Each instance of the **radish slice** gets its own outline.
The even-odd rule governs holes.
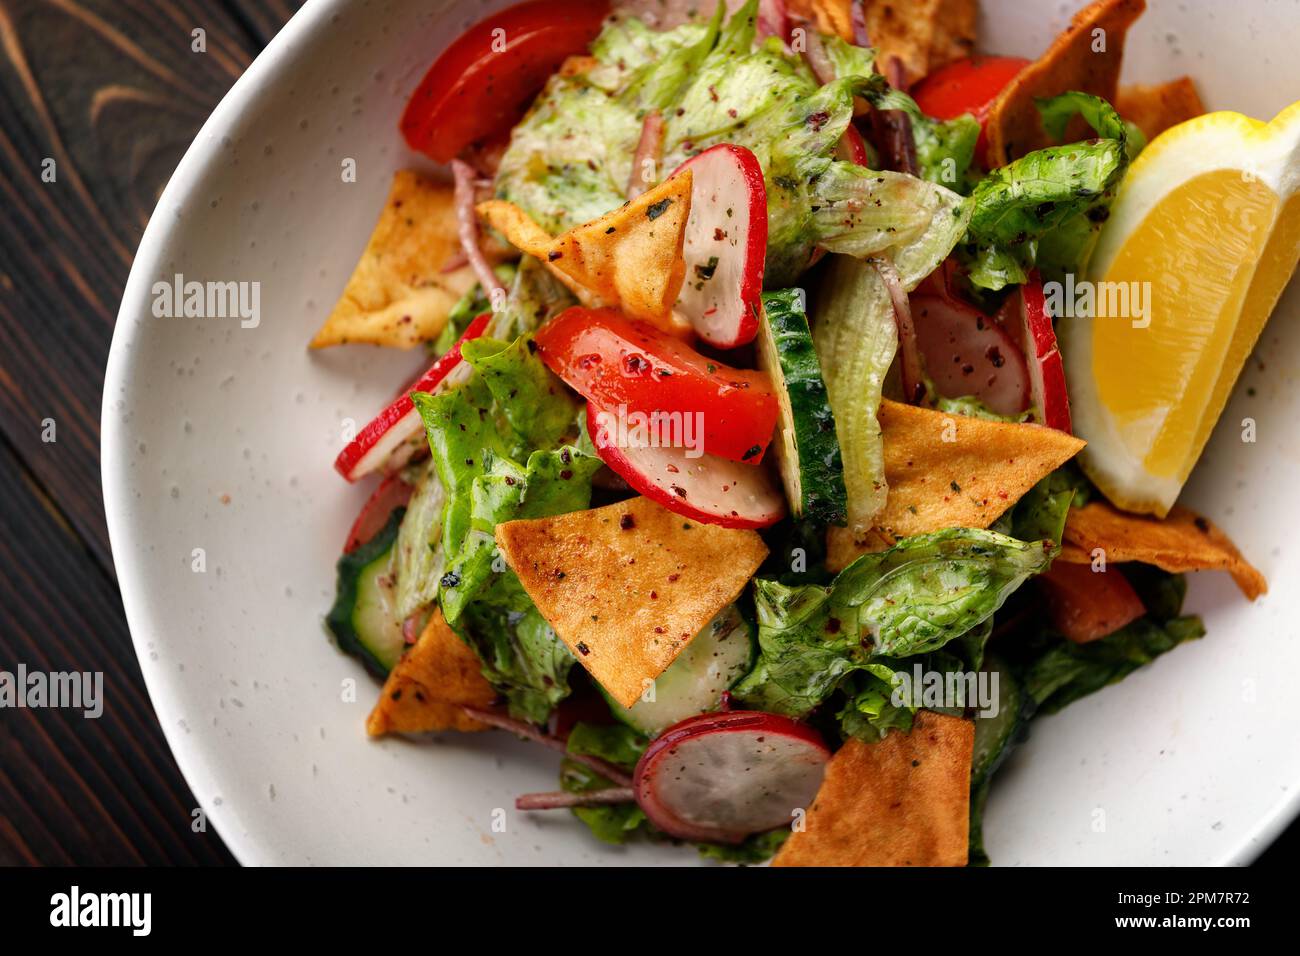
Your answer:
[[[926,370],[939,393],[947,397],[974,396],[999,415],[1016,415],[1028,406],[1030,390],[1029,374],[1024,357],[1014,340],[996,320],[954,298],[943,296],[919,295],[912,297],[911,303],[918,345],[925,360]]]
[[[407,504],[414,489],[397,475],[392,475],[385,479],[370,496],[349,532],[344,549],[345,554],[350,553],[372,539],[385,525],[394,510]]]
[[[685,232],[683,251],[687,273],[675,310],[688,320],[702,340],[720,348],[731,348],[750,343],[757,335],[768,237],[767,200],[762,168],[752,152],[740,146],[722,143],[685,162],[676,172],[690,168],[693,174],[691,209]]]
[[[606,411],[589,401],[587,411],[587,429],[600,458],[635,490],[674,512],[703,522],[734,528],[760,528],[772,525],[783,517],[786,509],[783,493],[764,468],[702,453],[693,458],[689,449],[677,447],[644,447],[619,444],[618,429],[612,424],[614,412]]]
[[[836,146],[835,155],[837,159],[865,167],[869,165],[869,157],[865,140],[856,126],[850,124]]]
[[[671,727],[651,743],[635,767],[634,790],[638,804],[657,828],[680,839],[737,844],[749,835],[788,825],[797,811],[809,808],[820,786],[831,753],[819,734],[807,725],[782,716],[754,711],[736,711],[692,717]]]
[[[1036,271],[1020,289],[1021,305],[1019,311],[1022,324],[1025,351],[1029,359],[1028,368],[1033,403],[1042,417],[1042,425],[1072,434],[1072,423],[1062,358],[1058,348],[1052,319],[1048,312],[1041,281]]]
[[[386,467],[390,472],[405,465],[420,447],[423,423],[409,396],[409,392],[431,392],[461,363],[461,344],[482,335],[491,316],[485,313],[473,320],[459,340],[442,356],[409,388],[364,428],[336,459],[335,468],[348,482],[354,482],[366,475]]]

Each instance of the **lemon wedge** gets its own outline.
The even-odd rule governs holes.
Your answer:
[[[1080,289],[1066,306],[1058,327],[1076,434],[1090,442],[1079,457],[1085,471],[1114,504],[1129,511],[1166,515],[1196,462],[1263,327],[1300,259],[1300,103],[1295,103],[1267,124],[1229,111],[1207,114],[1170,129],[1149,143],[1125,177]]]

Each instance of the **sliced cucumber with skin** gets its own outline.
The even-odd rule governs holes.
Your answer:
[[[385,677],[399,659],[406,647],[400,618],[396,611],[396,597],[392,566],[394,549],[405,508],[396,509],[382,530],[368,542],[340,559],[337,565],[337,590],[335,602],[325,621],[343,651],[357,658],[376,676]]]
[[[844,480],[842,457],[829,398],[805,312],[804,291],[792,289],[763,294],[763,314],[759,334],[759,365],[769,373],[781,404],[776,437],[773,443],[791,511],[795,518],[805,517],[840,525],[847,521],[847,494]]]
[[[985,662],[984,671],[998,674],[998,708],[996,714],[988,717],[976,715],[974,745],[972,759],[972,786],[977,787],[986,782],[1011,749],[1023,724],[1024,694],[1011,669],[996,658],[991,657]]]
[[[752,668],[755,654],[753,633],[735,606],[731,605],[725,609],[691,641],[666,670],[654,682],[652,700],[640,699],[630,708],[624,708],[601,689],[615,717],[642,733],[653,736],[686,718],[717,710],[723,694]]]

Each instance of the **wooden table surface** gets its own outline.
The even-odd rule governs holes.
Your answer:
[[[193,833],[190,816],[196,802],[169,752],[145,689],[124,620],[103,515],[99,462],[99,418],[105,367],[115,316],[136,246],[162,189],[205,118],[261,49],[300,5],[302,0],[0,0],[0,455],[0,668],[104,672],[105,712],[95,721],[61,710],[0,710],[0,864],[214,864],[234,862],[214,831]],[[206,53],[193,52],[192,30],[205,30]],[[51,159],[56,181],[42,180]]]
[[[0,864],[222,864],[234,861],[214,831],[193,832],[190,815],[197,805],[168,750],[145,689],[123,616],[103,515],[99,465],[99,418],[105,366],[116,312],[136,246],[162,188],[205,117],[302,0],[0,0],[0,405],[0,670],[24,664],[47,671],[103,671],[108,708],[96,721],[62,710],[0,710]],[[1265,857],[1280,861],[1298,842],[1296,828]],[[207,53],[191,50],[194,29],[206,31]],[[42,180],[53,159],[55,182]]]

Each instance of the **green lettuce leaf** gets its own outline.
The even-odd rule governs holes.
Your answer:
[[[1128,127],[1104,99],[1078,92],[1071,92],[1036,101],[1048,133],[1057,138],[1063,137],[1071,119],[1081,115],[1096,131],[1100,139],[1038,150],[990,173],[974,187],[969,232],[961,251],[974,286],[993,291],[1025,281],[1029,269],[1036,266],[1050,279],[1085,270],[1117,187],[1134,155]]]
[[[594,725],[580,722],[574,726],[568,738],[567,749],[569,754],[595,756],[630,772],[649,742],[626,724]],[[637,804],[633,803],[573,809],[574,814],[585,823],[596,837],[606,843],[623,844],[646,823],[646,817]],[[580,793],[609,788],[615,784],[584,765],[566,758],[561,767],[561,787],[567,792]]]
[[[479,655],[485,677],[507,698],[512,714],[536,722],[544,721],[554,705],[568,693],[567,675],[575,660],[532,604],[516,577],[497,555],[493,533],[497,523],[518,518],[539,517],[587,508],[591,498],[591,476],[601,465],[588,450],[560,443],[573,432],[579,405],[536,357],[526,336],[510,344],[481,338],[463,346],[469,376],[456,387],[436,395],[417,393],[411,396],[424,421],[433,467],[446,498],[441,513],[442,576],[438,579],[438,599],[447,620]]]
[[[984,624],[1026,578],[1047,568],[1055,549],[1051,542],[1023,542],[995,532],[975,529],[953,529],[904,539],[888,551],[864,555],[842,571],[829,586],[788,586],[762,578],[754,582],[760,654],[755,668],[733,690],[735,696],[761,709],[801,717],[825,700],[847,675],[881,659],[906,658],[935,651]]]
[[[886,285],[874,265],[845,256],[834,256],[823,268],[815,299],[813,336],[836,425],[836,432],[842,455],[850,528],[865,529],[884,504],[887,492],[884,471],[883,447],[878,415],[885,379],[894,361],[898,343],[893,307]]]
[[[753,835],[747,838],[739,844],[732,845],[722,844],[696,844],[701,857],[721,862],[742,865],[758,865],[772,858],[792,833],[791,827],[783,827],[779,829]]]
[[[1140,667],[1187,641],[1202,638],[1206,632],[1201,620],[1194,616],[1176,617],[1162,623],[1148,616],[1133,622],[1112,635],[1086,644],[1078,644],[1057,635],[1043,635],[1026,650],[1036,656],[1024,671],[1025,689],[1041,713],[1054,713],[1071,703],[1122,679]]]

